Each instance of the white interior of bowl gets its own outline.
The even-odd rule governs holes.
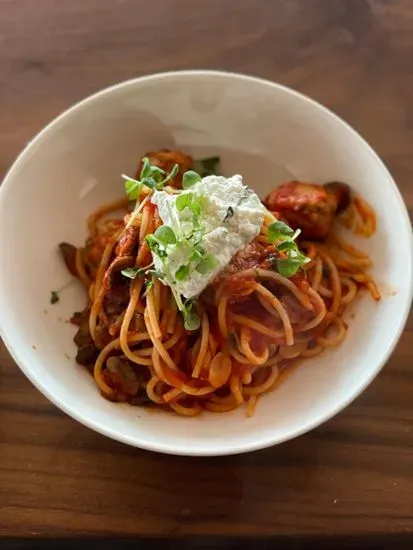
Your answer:
[[[225,454],[251,450],[281,442],[313,428],[348,404],[372,379],[388,357],[402,330],[411,300],[411,228],[402,200],[386,168],[360,136],[326,109],[291,90],[252,78],[212,72],[185,72],[149,77],[121,84],[85,100],[49,125],[23,152],[8,175],[0,193],[0,297],[0,330],[16,361],[35,385],[51,400],[79,421],[109,436],[137,446],[172,453],[202,455]],[[207,413],[192,419],[111,403],[101,398],[90,375],[74,362],[75,346],[72,339],[76,329],[65,321],[85,303],[84,291],[75,283],[63,292],[59,304],[49,305],[50,292],[63,286],[70,280],[56,247],[61,240],[81,244],[86,236],[85,219],[93,208],[124,193],[120,173],[134,174],[139,156],[149,150],[163,147],[176,148],[196,154],[222,154],[224,174],[243,173],[246,182],[262,196],[287,177],[319,182],[338,180],[347,182],[373,205],[378,215],[379,230],[371,240],[356,242],[374,258],[374,274],[386,297],[377,305],[366,295],[354,306],[347,339],[340,347],[304,364],[289,375],[277,390],[260,400],[255,416],[247,420],[244,409],[224,414]]]

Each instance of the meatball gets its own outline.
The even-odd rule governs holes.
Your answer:
[[[334,182],[324,185],[291,181],[283,184],[268,195],[263,204],[271,211],[276,212],[292,227],[301,229],[304,238],[318,240],[326,239],[332,228],[335,215],[348,205],[350,194],[348,186],[338,182]]]

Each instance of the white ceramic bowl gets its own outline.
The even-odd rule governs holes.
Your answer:
[[[167,453],[195,455],[220,455],[254,450],[288,440],[311,429],[333,416],[360,394],[386,362],[403,329],[412,297],[412,243],[409,219],[394,181],[376,154],[356,132],[324,107],[290,89],[252,77],[208,71],[192,71],[155,75],[126,82],[103,91],[74,106],[46,127],[26,148],[8,173],[0,192],[0,330],[8,348],[25,374],[48,398],[74,418],[100,433],[132,445]],[[374,258],[374,274],[386,297],[377,305],[366,294],[355,307],[345,343],[296,369],[277,390],[261,399],[254,418],[246,418],[244,409],[224,414],[207,413],[191,419],[108,402],[100,396],[90,374],[74,362],[75,346],[72,340],[76,328],[63,321],[84,305],[84,292],[76,283],[63,292],[59,304],[49,305],[50,291],[62,287],[70,279],[56,246],[62,240],[81,245],[85,237],[85,218],[97,206],[124,193],[120,173],[133,173],[140,155],[149,150],[163,147],[178,148],[196,155],[221,154],[224,174],[239,172],[262,197],[286,177],[321,182],[332,180],[346,181],[372,204],[378,215],[378,233],[370,240],[358,243]]]

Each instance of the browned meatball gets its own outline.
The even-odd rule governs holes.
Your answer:
[[[336,182],[324,186],[316,184],[291,181],[283,184],[268,195],[263,204],[271,211],[276,212],[292,227],[301,229],[304,238],[319,240],[324,240],[330,233],[336,212],[349,204],[349,188],[344,184]]]

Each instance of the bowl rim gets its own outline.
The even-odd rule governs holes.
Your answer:
[[[181,456],[220,456],[240,454],[267,448],[295,438],[308,432],[329,420],[345,408],[361,394],[370,384],[384,366],[393,352],[403,332],[411,306],[413,295],[413,233],[406,205],[394,180],[384,162],[361,134],[331,110],[317,101],[289,87],[263,78],[230,71],[198,69],[194,70],[181,70],[161,72],[144,75],[126,80],[102,89],[77,102],[65,110],[45,126],[28,142],[7,171],[0,188],[0,202],[4,202],[12,183],[13,177],[27,157],[45,137],[74,112],[86,106],[96,100],[124,88],[152,81],[162,81],[177,78],[207,77],[250,82],[291,95],[323,112],[348,131],[361,142],[380,165],[391,186],[396,199],[403,214],[403,224],[410,238],[410,245],[406,266],[406,273],[410,278],[410,286],[406,291],[406,300],[386,351],[378,361],[374,369],[353,391],[327,412],[322,414],[282,437],[275,437],[268,434],[254,441],[244,443],[230,444],[227,449],[220,448],[216,449],[213,444],[208,447],[201,445],[188,448],[178,447],[158,441],[151,442],[119,433],[115,430],[85,416],[74,407],[60,401],[42,382],[33,372],[13,343],[13,334],[8,331],[6,315],[0,311],[0,336],[13,359],[25,375],[40,392],[55,405],[71,417],[91,429],[114,440],[146,450]]]

